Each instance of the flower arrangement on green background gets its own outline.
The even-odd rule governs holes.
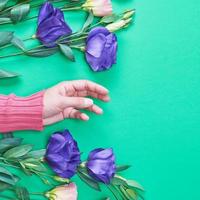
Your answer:
[[[37,25],[33,34],[25,39],[21,39],[13,31],[0,31],[0,59],[24,55],[28,57],[46,57],[54,54],[60,52],[69,60],[73,62],[76,60],[73,49],[77,49],[84,53],[87,62],[92,70],[96,72],[108,70],[117,62],[117,56],[118,42],[115,32],[129,26],[135,13],[135,9],[129,9],[119,14],[113,12],[112,4],[110,0],[87,0],[83,1],[79,0],[51,0],[47,1],[35,0],[20,0],[16,1],[2,0],[0,3],[0,25],[21,23],[37,18]],[[56,132],[51,136],[47,145],[46,149],[33,150],[33,144],[23,144],[22,139],[13,137],[13,134],[5,134],[0,141],[0,199],[30,200],[33,196],[40,195],[51,200],[60,200],[65,199],[76,200],[78,194],[77,185],[70,180],[76,175],[85,183],[90,187],[101,192],[101,185],[106,186],[117,200],[131,200],[143,199],[143,189],[141,185],[133,180],[126,179],[120,173],[129,168],[129,165],[118,166],[116,163],[116,156],[112,148],[97,148],[91,151],[86,160],[82,160],[78,144],[68,130]],[[28,176],[38,176],[44,184],[49,186],[49,191],[42,191],[30,192],[26,186],[21,185],[20,178],[15,171],[23,171]],[[71,11],[82,10],[88,13],[86,20],[81,29],[74,32],[64,17],[63,12]],[[20,74],[1,69],[0,72],[0,78],[8,78],[17,76]],[[29,40],[35,40],[41,43],[33,47],[29,48],[25,42]],[[17,51],[7,54],[4,50],[14,46]],[[39,12],[38,16],[31,15],[31,11],[39,8]]]
[[[3,1],[0,5],[0,24],[15,23],[33,19],[34,17],[29,18],[30,10],[39,7],[39,13],[37,17],[37,25],[35,33],[28,37],[23,37],[27,39],[21,39],[12,31],[0,31],[0,59],[22,55],[34,57],[46,57],[54,54],[60,52],[68,59],[73,62],[76,60],[73,49],[77,49],[84,53],[87,62],[93,71],[103,71],[112,67],[112,65],[116,63],[117,57],[117,52],[118,44],[116,35],[114,32],[125,28],[129,26],[135,13],[134,9],[126,10],[119,14],[113,13],[112,5],[110,0],[102,1],[98,0],[76,1],[63,1],[59,0],[42,2],[40,1],[31,1],[26,0],[22,1],[18,1],[16,4],[8,3],[11,1]],[[80,30],[76,31],[73,31],[65,19],[63,12],[71,10],[81,10],[87,11],[88,15],[85,22]],[[18,76],[18,74],[1,69],[0,74],[0,78],[6,78]],[[38,40],[41,44],[31,48],[27,47],[26,42],[29,40]],[[12,46],[16,46],[16,51],[11,53],[4,53],[4,50]]]
[[[10,193],[15,196],[15,200],[29,200],[33,196],[37,196],[39,195],[51,200],[61,200],[63,199],[76,200],[78,195],[76,184],[69,179],[76,175],[88,186],[100,192],[101,190],[101,184],[105,185],[108,188],[115,199],[120,200],[129,200],[144,199],[143,193],[144,191],[142,186],[135,181],[124,178],[121,174],[121,172],[129,168],[129,165],[116,165],[116,156],[112,148],[96,148],[89,153],[88,158],[84,161],[81,160],[81,155],[78,144],[68,130],[63,130],[65,131],[56,132],[52,134],[48,142],[47,149],[33,150],[33,144],[22,144],[22,138],[8,137],[0,140],[0,198],[8,199],[12,199],[9,195]],[[48,185],[51,189],[48,191],[44,191],[30,192],[26,186],[21,186],[20,179],[15,173],[11,172],[13,168],[22,171],[28,176],[34,175],[39,177],[44,184]],[[55,174],[48,170],[49,166]]]

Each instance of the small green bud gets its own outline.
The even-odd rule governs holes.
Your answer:
[[[55,180],[62,183],[69,183],[71,181],[69,179],[60,177],[59,176],[55,176],[53,177],[54,179]]]
[[[126,12],[125,12],[123,16],[123,19],[128,19],[132,17],[135,13],[135,10],[130,10]]]

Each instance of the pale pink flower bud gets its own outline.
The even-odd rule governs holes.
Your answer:
[[[91,10],[95,16],[103,17],[104,16],[111,15],[112,13],[112,5],[111,0],[87,0],[83,5],[82,7],[86,10]]]
[[[117,21],[107,25],[106,27],[110,32],[114,32],[123,28],[128,24],[130,23],[130,22],[129,18],[128,20],[122,20],[124,19]]]
[[[77,188],[75,184],[76,183],[69,183],[71,184],[59,186],[50,191],[45,194],[46,197],[51,200],[77,200],[77,196],[78,196],[77,192]]]

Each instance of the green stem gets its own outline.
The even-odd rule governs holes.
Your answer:
[[[25,53],[23,52],[17,52],[19,53],[15,53],[3,56],[0,56],[0,60],[2,58],[15,57],[13,56],[23,55]]]
[[[80,10],[82,9],[82,6],[76,6],[78,7],[65,8],[60,9],[63,11],[67,11]]]
[[[0,59],[5,58],[17,56],[26,54],[27,53],[30,51],[31,51],[40,47],[44,47],[44,45],[40,45],[36,47],[26,51],[22,52],[17,52],[15,53],[2,56],[0,56]],[[76,38],[68,41],[71,42],[72,42],[80,40],[87,38],[87,36],[83,36],[78,38]]]
[[[70,42],[75,42],[79,40],[86,39],[88,37],[86,36],[81,36],[83,37],[76,38],[69,41]]]
[[[37,195],[44,196],[44,193],[40,192],[29,192],[29,194],[33,195]]]
[[[73,7],[71,8],[63,8],[60,10],[64,11],[68,11],[79,10],[83,7]],[[39,16],[34,16],[30,17],[23,20],[26,21],[34,19],[38,17]]]
[[[83,48],[82,47],[70,45],[71,48],[77,49],[81,51],[83,51]]]
[[[2,162],[1,164],[0,162],[0,165],[2,165],[15,168],[19,169],[20,167],[10,164],[7,164]]]
[[[116,198],[114,199],[120,200],[115,193],[112,188],[112,186],[107,185],[107,187],[111,192],[114,196]]]
[[[5,199],[12,200],[17,200],[19,199],[14,198],[4,195],[0,195],[0,197]]]
[[[21,3],[17,4],[16,4],[5,9],[0,12],[1,13],[7,12],[8,11],[14,8],[27,2],[29,2],[29,0],[27,0]]]
[[[62,5],[61,9],[62,11],[66,11],[81,10],[82,8],[82,6],[73,7],[68,7],[64,6],[64,8]],[[24,4],[24,2],[19,4],[18,4],[8,8],[5,10],[2,11],[5,12],[11,10],[13,8],[22,4]],[[22,21],[25,21],[37,18],[39,16],[33,16],[28,18],[27,18]],[[43,4],[44,3],[38,4],[40,3],[36,4],[30,7],[33,7],[31,8],[37,7]],[[2,22],[4,23],[0,23],[0,25],[9,24],[13,23],[11,22]],[[56,3],[61,2],[64,0],[59,0],[61,1],[55,2]],[[75,4],[70,4],[69,2],[69,6],[72,5],[72,6],[75,5]],[[76,2],[76,4],[79,4],[80,4],[80,2]],[[0,13],[1,15],[1,11]]]
[[[6,48],[7,48],[13,45],[12,43],[5,45],[0,47],[0,50]],[[30,37],[22,40],[24,42],[35,38],[31,37]]]
[[[40,175],[49,177],[53,179],[54,179],[54,176],[44,173],[35,171],[35,170],[32,171]]]

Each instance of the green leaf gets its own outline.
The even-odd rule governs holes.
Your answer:
[[[9,71],[1,69],[0,70],[0,79],[11,78],[19,76],[19,74],[14,72]]]
[[[108,24],[114,22],[119,19],[119,16],[115,14],[111,14],[113,15],[103,16],[105,17],[101,18],[100,22],[103,23]]]
[[[120,185],[119,188],[121,192],[125,198],[126,199],[130,199],[130,198],[125,189],[123,185]]]
[[[40,149],[42,150],[37,150],[29,152],[26,156],[27,157],[31,158],[35,158],[39,159],[43,158],[46,152],[46,149]]]
[[[59,44],[60,49],[63,54],[70,60],[73,62],[75,62],[75,57],[74,57],[72,49],[68,46],[64,44]]]
[[[0,34],[0,47],[10,43],[13,37],[13,32],[5,31],[1,31]]]
[[[89,27],[92,23],[94,19],[94,16],[92,12],[89,12],[89,14],[86,20],[86,21],[83,26],[81,32],[82,32]]]
[[[25,47],[23,41],[19,38],[15,36],[14,35],[11,41],[12,44],[16,47],[23,51],[25,51]]]
[[[23,4],[21,5],[20,5],[16,7],[13,8],[10,13],[11,20],[15,23],[22,21],[29,13],[30,9],[30,4]]]
[[[98,191],[101,191],[100,187],[98,183],[99,182],[97,182],[91,178],[87,174],[80,172],[77,173],[81,180],[84,182],[89,186],[94,189]]]
[[[2,167],[0,167],[0,173],[8,175],[8,176],[13,177],[13,176],[6,168]]]
[[[130,187],[138,189],[144,191],[144,188],[137,182],[133,180],[126,180],[127,185]]]
[[[0,0],[0,11],[4,9],[8,1],[9,0]]]
[[[129,169],[131,166],[129,165],[121,165],[116,167],[116,171],[119,172]]]
[[[30,200],[30,196],[28,190],[24,187],[16,187],[15,190],[17,196],[19,200]]]
[[[131,189],[126,189],[126,192],[131,199],[133,200],[137,200],[137,196],[136,192]]]
[[[13,185],[15,185],[15,182],[13,178],[11,177],[13,176],[8,175],[5,173],[0,173],[0,181],[1,181],[8,184]]]
[[[58,48],[57,47],[51,48],[43,47],[40,47],[36,48],[32,50],[27,51],[26,54],[26,55],[36,57],[47,57],[54,54],[58,51]]]
[[[117,185],[122,185],[127,186],[126,179],[125,179],[122,177],[118,175],[115,175],[112,180],[112,184]]]
[[[22,140],[21,138],[4,138],[6,139],[1,139],[0,142],[0,153],[2,153],[6,151],[11,148],[12,148],[21,144]]]
[[[0,24],[9,23],[11,23],[12,22],[10,18],[6,17],[0,17]]]
[[[0,167],[0,181],[5,182],[5,183],[13,185],[19,181],[19,177],[15,175],[14,175],[5,168],[4,167]],[[9,181],[9,182],[6,181],[10,180]]]
[[[21,157],[25,155],[32,149],[33,145],[27,144],[25,145],[23,145],[12,148],[5,152],[3,155],[5,158],[17,158]]]
[[[0,192],[6,190],[12,186],[8,184],[1,181],[0,182]]]
[[[42,163],[37,159],[33,158],[28,158],[22,161],[23,165],[27,168],[25,169],[33,169],[37,171],[45,171],[46,169]]]
[[[13,138],[14,137],[13,132],[6,132],[6,134],[4,134],[3,133],[2,138]]]

